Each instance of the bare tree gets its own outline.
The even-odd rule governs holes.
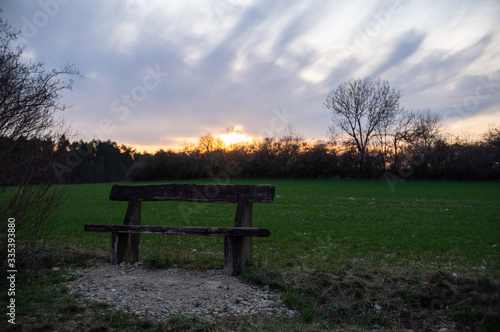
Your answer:
[[[209,153],[218,150],[223,149],[225,145],[223,140],[218,137],[210,133],[204,135],[200,137],[198,142],[199,150],[203,153]]]
[[[441,115],[431,111],[430,109],[425,109],[427,110],[416,112],[415,115],[415,119],[414,124],[412,130],[412,140],[414,141],[414,145],[420,150],[425,153],[429,148],[439,137],[440,130],[442,125],[442,119]]]
[[[412,111],[407,111],[403,110],[399,115],[394,129],[392,135],[392,143],[393,147],[392,151],[393,155],[393,160],[392,164],[394,169],[399,165],[400,161],[400,151],[406,143],[410,142],[412,135],[412,129],[414,124],[415,118],[415,113]]]
[[[489,157],[492,159],[493,169],[500,170],[500,126],[490,126],[487,132],[482,136],[482,141],[491,152]]]
[[[392,117],[388,117],[384,119],[380,122],[380,125],[375,128],[374,140],[374,144],[372,144],[378,148],[378,153],[381,159],[382,168],[386,170],[390,159],[392,154],[397,154],[397,145],[394,144],[395,139],[396,141],[397,134],[402,122],[404,122],[406,112],[401,109]]]
[[[276,148],[280,157],[281,167],[287,167],[291,161],[299,155],[302,149],[306,143],[304,140],[303,135],[297,130],[295,125],[291,122],[285,125],[280,133],[278,133],[278,138],[275,143],[276,143]]]
[[[282,131],[278,134],[278,141],[285,143],[287,146],[293,143],[298,143],[304,140],[304,138],[302,134],[297,130],[295,125],[292,122],[288,123],[284,126]]]
[[[6,136],[15,139],[20,137],[31,138],[47,134],[58,125],[57,120],[53,115],[57,111],[63,111],[67,106],[61,102],[61,91],[72,88],[73,82],[71,78],[67,81],[59,79],[62,74],[79,75],[78,71],[69,65],[57,70],[46,71],[41,63],[25,62],[22,58],[24,47],[13,45],[16,39],[16,33],[12,31],[7,23],[0,23],[0,105],[1,109],[0,116],[0,136]]]
[[[336,89],[331,91],[322,106],[332,111],[332,120],[333,124],[329,129],[333,137],[335,132],[341,131],[346,134],[352,139],[357,150],[360,156],[362,166],[365,160],[368,145],[374,136],[382,129],[384,125],[389,125],[400,111],[399,106],[400,92],[391,88],[388,82],[380,79],[375,81],[369,78],[362,79],[354,79],[348,82],[344,82]]]
[[[26,238],[25,247],[29,250],[34,248],[44,231],[49,226],[47,222],[61,201],[61,191],[52,185],[56,175],[52,172],[51,159],[54,154],[55,143],[61,134],[68,131],[62,121],[55,117],[56,112],[67,108],[61,101],[62,91],[72,88],[72,80],[65,81],[59,78],[62,74],[79,75],[78,71],[68,65],[58,70],[45,71],[43,64],[27,61],[22,57],[24,48],[16,44],[17,33],[5,22],[0,19],[0,185],[9,187],[0,187],[0,198],[3,204],[0,210],[2,217],[1,224],[7,221],[8,216],[16,219],[17,236]]]
[[[490,146],[497,151],[500,151],[500,126],[490,126],[485,134],[483,134],[482,138],[483,142]]]

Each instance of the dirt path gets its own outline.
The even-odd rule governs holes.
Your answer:
[[[176,269],[158,270],[148,270],[138,265],[132,265],[124,264],[120,266],[105,264],[101,264],[90,268],[70,270],[72,274],[78,276],[76,280],[65,283],[71,294],[79,294],[82,300],[89,303],[96,302],[105,302],[122,311],[160,322],[166,321],[172,317],[181,314],[185,316],[195,316],[204,321],[213,321],[218,318],[230,316],[253,315],[277,315],[289,317],[293,317],[296,313],[284,306],[276,295],[269,291],[268,287],[260,288],[242,283],[237,278],[225,276],[221,270],[200,271]]]

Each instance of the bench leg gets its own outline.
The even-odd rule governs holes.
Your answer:
[[[128,244],[126,254],[126,258],[127,262],[132,263],[134,263],[138,261],[139,257],[139,250],[140,234],[138,233],[131,233],[133,234],[128,234]]]
[[[113,231],[111,241],[111,251],[110,262],[113,266],[119,264],[125,260],[126,261],[132,264],[138,261],[139,245],[139,234],[115,233]]]
[[[249,264],[252,260],[252,237],[242,237],[241,240],[241,256],[242,264]]]
[[[128,234],[118,233],[113,232],[111,236],[111,253],[110,262],[113,266],[119,264],[124,260],[127,244],[127,240]]]
[[[243,238],[241,237],[226,236],[224,246],[224,274],[232,276],[238,273],[242,266],[243,261],[242,258]]]
[[[248,201],[247,197],[244,193],[238,196],[238,201],[234,223],[234,227],[252,227],[252,203]],[[239,255],[241,262],[238,264],[246,264],[250,262],[252,258],[252,237],[242,237],[239,241],[240,254]]]
[[[117,233],[112,235],[112,243],[111,264],[119,264],[124,260],[127,262],[132,264],[138,261],[139,255],[140,233],[119,234]],[[140,219],[141,213],[141,201],[135,196],[131,196],[123,224],[126,225],[140,225],[141,223]]]

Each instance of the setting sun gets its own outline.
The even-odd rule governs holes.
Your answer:
[[[236,132],[230,132],[232,133],[223,134],[218,137],[224,142],[226,146],[230,146],[236,144],[246,142],[250,140],[251,139],[247,136],[243,134]]]

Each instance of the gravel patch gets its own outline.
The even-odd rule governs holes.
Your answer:
[[[69,294],[79,295],[84,302],[104,302],[114,306],[118,310],[152,320],[160,322],[164,322],[177,315],[183,315],[189,317],[198,317],[201,321],[213,322],[221,318],[231,316],[264,315],[277,315],[287,317],[295,316],[296,312],[285,307],[277,295],[272,293],[267,286],[260,288],[240,282],[237,278],[224,275],[222,270],[201,271],[197,270],[186,270],[174,268],[163,270],[149,270],[142,267],[138,264],[133,265],[127,264],[115,265],[101,264],[93,267],[82,269],[74,269],[69,272],[79,278],[64,284],[69,288]]]

